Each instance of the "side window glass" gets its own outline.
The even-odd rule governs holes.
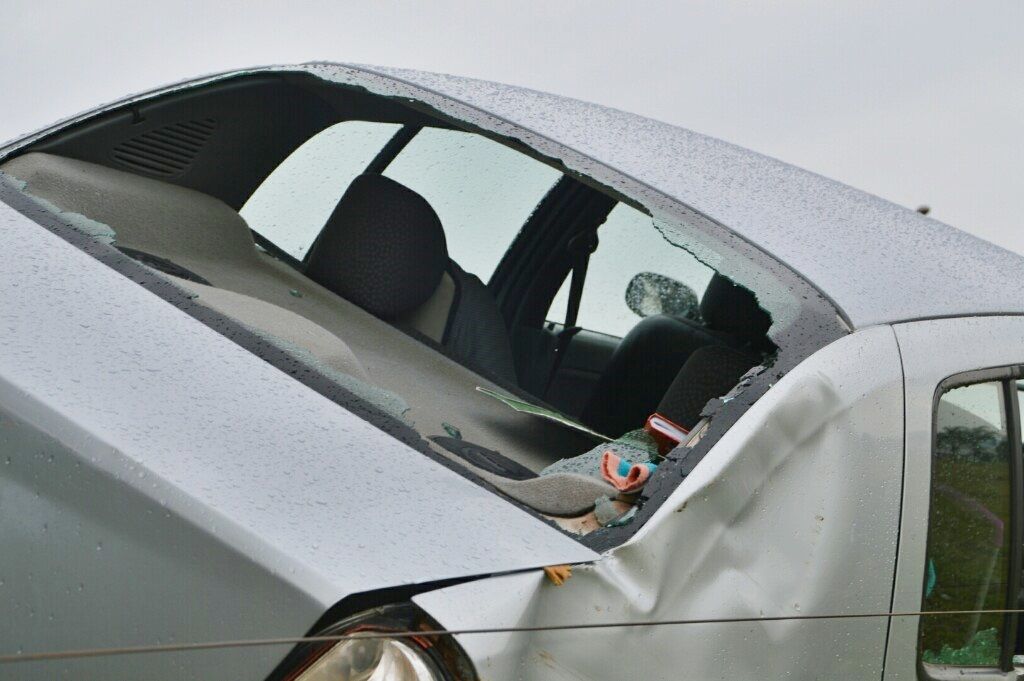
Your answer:
[[[540,201],[561,175],[558,171],[510,148],[484,137],[464,131],[424,127],[386,169],[384,175],[414,190],[425,198],[437,213],[445,230],[450,257],[464,269],[485,281],[490,278],[511,242]]]
[[[936,436],[933,454],[925,582],[922,609],[926,611],[995,610],[1006,608],[1011,548],[1011,517],[1012,481],[1005,395],[1002,382],[986,382],[951,389],[940,397],[935,418]],[[1005,614],[976,614],[921,617],[919,646],[922,662],[943,665],[994,667],[999,664],[1006,622]]]
[[[640,273],[651,273],[653,282],[681,283],[688,289],[687,298],[691,295],[694,303],[700,299],[714,272],[686,251],[668,241],[655,226],[651,217],[622,202],[611,211],[606,221],[598,230],[599,245],[589,260],[576,324],[580,327],[618,337],[624,336],[641,318],[627,305],[626,294],[632,280]],[[564,323],[571,277],[567,277],[551,304],[547,317],[549,321]]]
[[[302,259],[328,219],[351,181],[363,171],[401,126],[397,124],[360,121],[346,121],[334,125],[313,136],[294,151],[271,173],[249,198],[240,213],[252,229],[295,258]]]
[[[1016,667],[1024,667],[1024,622],[1018,614],[1016,636],[1011,663]],[[1020,404],[1024,396],[1024,380],[1017,380],[1010,384],[1016,395],[1017,411],[1015,415],[1017,425],[1016,432],[1019,438],[1024,428],[1024,405]],[[1024,608],[1024,571],[1019,577],[1019,586],[1018,593],[1015,597],[1011,596],[1007,607],[1017,609]],[[1019,510],[1024,511],[1024,500],[1015,500],[1014,504]],[[1024,488],[1018,488],[1018,495],[1024,498]],[[1018,538],[1024,535],[1024,527],[1017,531]],[[1022,538],[1021,554],[1024,554],[1024,538]],[[1020,464],[1024,470],[1024,460]],[[1024,450],[1024,442],[1022,442],[1022,450]],[[1011,457],[1013,451],[1011,447]],[[1024,518],[1020,518],[1023,523]]]

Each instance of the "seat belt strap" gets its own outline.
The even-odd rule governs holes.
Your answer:
[[[590,256],[596,250],[598,243],[597,234],[593,231],[587,231],[574,236],[567,245],[572,264],[570,287],[563,332],[576,326],[583,289]]]
[[[572,268],[569,293],[564,323],[563,333],[569,329],[575,327],[577,322],[580,304],[582,297],[584,282],[589,259],[589,253],[586,253],[577,259]]]
[[[563,329],[557,335],[547,382],[544,387],[546,393],[558,370],[572,337],[582,329],[576,325],[583,292],[583,288],[590,256],[597,249],[598,239],[595,231],[589,231],[578,234],[568,241],[567,247],[572,263],[570,287]]]

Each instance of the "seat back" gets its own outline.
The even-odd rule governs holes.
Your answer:
[[[715,273],[701,301],[702,324],[689,319],[665,315],[654,315],[643,319],[634,326],[617,347],[581,415],[581,420],[594,429],[613,437],[639,426],[654,410],[681,368],[698,349],[708,346],[721,346],[744,352],[752,359],[750,366],[756,365],[758,352],[770,344],[765,335],[770,325],[770,316],[759,306],[753,292]]]
[[[491,294],[479,279],[463,270],[448,257],[444,230],[436,213],[423,196],[383,175],[365,174],[353,180],[309,252],[306,273],[313,280],[385,321],[413,330],[434,341],[458,361],[482,372],[515,383],[515,374],[510,343],[504,321]]]
[[[724,346],[703,346],[692,353],[679,371],[656,407],[656,412],[690,431],[700,421],[703,408],[710,400],[727,394],[747,371],[757,364],[757,360],[746,353]]]

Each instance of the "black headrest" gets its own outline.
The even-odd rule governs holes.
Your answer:
[[[436,289],[449,262],[444,231],[438,216],[426,200],[414,191],[384,176],[373,174],[364,174],[354,179],[336,207],[310,252],[306,272],[309,277],[343,297],[381,318],[393,319],[413,310],[426,301]]]
[[[748,370],[757,364],[757,360],[746,354],[725,346],[714,345],[700,347],[690,355],[663,396],[657,408],[657,413],[690,430],[699,422],[701,412],[708,401],[727,394]]]
[[[700,312],[705,325],[709,328],[737,335],[747,339],[759,339],[765,336],[771,324],[771,316],[760,307],[754,294],[748,289],[733,282],[723,275],[716,273],[712,278],[700,302]]]

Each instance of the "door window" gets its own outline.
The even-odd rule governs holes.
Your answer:
[[[992,381],[954,387],[942,393],[936,406],[927,546],[922,611],[983,611],[1016,608],[1019,574],[1014,577],[1014,565],[1019,573],[1021,546],[1019,513],[1013,511],[1021,496],[1019,414],[1016,397],[1017,382]],[[929,665],[1004,667],[1009,663],[1017,617],[1003,614],[977,613],[922,616],[919,632],[920,660]]]
[[[364,170],[401,126],[397,124],[362,121],[346,121],[334,125],[313,136],[294,151],[269,175],[250,197],[240,211],[250,228],[296,259],[302,260],[352,180]]]

